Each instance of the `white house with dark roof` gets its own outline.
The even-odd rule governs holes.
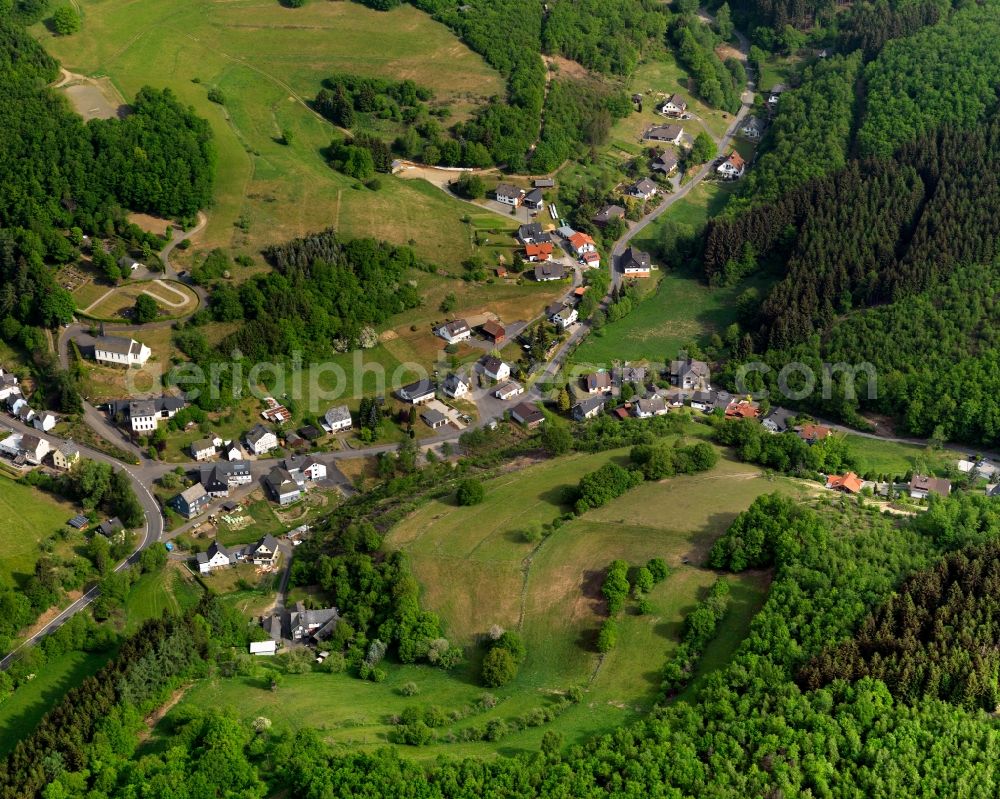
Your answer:
[[[655,196],[659,190],[657,185],[652,181],[647,178],[643,178],[627,187],[626,192],[629,196],[643,200],[648,200]]]
[[[192,457],[197,461],[203,461],[212,459],[216,453],[216,448],[212,439],[201,439],[193,442],[190,447]]]
[[[537,210],[544,205],[544,197],[541,188],[536,187],[527,192],[522,199],[522,204],[529,208]]]
[[[151,355],[151,351],[149,347],[133,339],[114,336],[102,336],[95,339],[94,346],[94,359],[99,362],[128,367],[144,365]]]
[[[537,282],[546,282],[564,279],[566,275],[565,267],[561,263],[555,262],[538,263],[534,268],[534,277]]]
[[[654,416],[663,415],[667,414],[669,410],[667,406],[666,402],[662,396],[655,394],[648,398],[639,399],[634,406],[634,413],[637,418],[650,418]]]
[[[689,358],[670,361],[670,375],[675,385],[684,389],[710,389],[711,370],[706,362]]]
[[[205,574],[210,573],[216,569],[227,567],[233,565],[237,562],[237,556],[226,547],[217,541],[213,541],[206,552],[198,553],[196,557],[200,573]]]
[[[0,400],[6,400],[12,396],[20,396],[21,392],[18,378],[14,375],[5,371],[0,367]]]
[[[199,467],[199,478],[206,491],[214,497],[228,497],[231,488],[251,483],[253,479],[249,462],[241,460],[237,461],[224,461]]]
[[[472,332],[470,327],[465,319],[457,319],[446,323],[439,327],[436,332],[438,336],[444,339],[450,344],[456,343],[470,339]]]
[[[470,386],[463,378],[453,373],[447,376],[443,382],[442,387],[443,392],[448,396],[456,399],[465,396],[469,393]]]
[[[347,405],[341,405],[330,408],[324,416],[322,426],[327,432],[334,433],[344,430],[351,429],[352,425],[351,413]]]
[[[49,412],[46,411],[36,414],[32,421],[33,428],[43,432],[47,432],[53,429],[58,421],[56,416]]]
[[[590,397],[576,404],[572,409],[573,418],[578,421],[583,421],[595,417],[600,414],[604,407],[607,400],[603,397]]]
[[[668,98],[660,108],[660,112],[665,116],[676,117],[685,113],[688,106],[687,102],[678,94],[674,93]]]
[[[525,195],[524,190],[509,183],[501,183],[496,187],[495,194],[495,198],[498,202],[515,207],[520,205]]]
[[[623,254],[620,263],[622,271],[626,276],[637,277],[649,277],[651,268],[651,259],[649,254],[630,246]]]
[[[260,424],[257,424],[246,434],[245,439],[246,443],[252,452],[257,455],[263,455],[278,447],[278,440],[276,434],[272,431]]]
[[[666,142],[679,146],[683,139],[683,129],[678,125],[666,125],[664,126],[655,126],[648,129],[643,133],[643,138],[647,140]]]
[[[524,387],[515,381],[511,381],[494,390],[494,396],[498,399],[506,401],[524,393]]]
[[[294,478],[287,469],[275,465],[263,480],[277,503],[282,506],[289,504],[297,500],[303,492],[303,488]]]
[[[494,356],[486,356],[481,360],[481,365],[484,375],[491,380],[498,382],[508,380],[511,373],[510,366],[501,359]]]
[[[396,393],[399,398],[403,401],[415,405],[427,402],[434,398],[436,390],[434,385],[429,379],[423,379],[399,388]]]

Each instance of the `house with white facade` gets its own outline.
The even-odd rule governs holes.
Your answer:
[[[687,102],[678,94],[674,93],[668,98],[661,107],[660,111],[663,115],[671,117],[678,117],[685,113],[688,106]]]
[[[509,400],[524,393],[524,387],[515,381],[511,381],[494,390],[494,396],[498,399],[505,401]]]
[[[47,432],[53,429],[57,423],[57,417],[53,414],[49,412],[43,412],[38,414],[31,420],[34,428],[43,432]]]
[[[453,373],[447,376],[442,385],[443,392],[449,397],[457,399],[467,395],[470,389],[469,385],[464,379]]]
[[[212,459],[216,453],[216,447],[212,439],[201,439],[193,442],[190,446],[192,457],[197,461],[203,461]]]
[[[341,405],[330,408],[324,416],[322,424],[324,430],[330,433],[334,433],[351,429],[352,425],[351,413],[347,405]]]
[[[278,440],[276,434],[262,425],[257,424],[246,434],[245,439],[246,443],[252,452],[257,455],[263,455],[278,447]]]
[[[737,179],[743,175],[745,170],[745,162],[738,152],[734,151],[716,167],[717,174],[726,179]]]
[[[518,187],[508,183],[500,183],[496,188],[495,193],[495,197],[498,202],[515,207],[518,207],[522,202],[525,196],[525,191]]]
[[[649,277],[651,269],[651,259],[649,254],[634,247],[629,247],[623,254],[620,263],[622,271],[626,276],[633,277]]]
[[[227,567],[236,563],[237,559],[236,555],[223,545],[214,540],[206,552],[199,552],[196,557],[200,573],[205,574],[211,573],[215,569]]]
[[[483,374],[489,379],[496,382],[504,381],[509,379],[511,374],[510,366],[501,359],[494,356],[488,356],[482,359],[481,364]]]
[[[128,367],[142,367],[152,354],[149,347],[133,339],[114,336],[99,336],[94,343],[94,357],[97,362]]]
[[[442,338],[450,344],[453,344],[470,339],[472,332],[470,327],[465,319],[457,319],[446,323],[439,327],[436,331],[437,335]]]

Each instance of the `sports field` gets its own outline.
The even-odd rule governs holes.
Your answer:
[[[429,185],[381,176],[382,188],[375,192],[330,169],[321,154],[336,130],[307,106],[325,77],[339,71],[413,80],[434,90],[436,100],[450,104],[453,121],[464,117],[485,98],[504,91],[503,79],[442,26],[408,4],[388,12],[377,12],[353,2],[312,2],[299,9],[287,9],[274,0],[235,0],[226,3],[201,0],[82,0],[82,31],[71,37],[53,37],[41,24],[34,29],[49,51],[75,73],[108,77],[127,100],[145,85],[168,87],[212,124],[218,153],[215,203],[209,210],[209,226],[195,239],[196,247],[229,246],[255,255],[262,245],[333,225],[348,236],[375,235],[397,243],[411,243],[423,257],[455,266],[474,251],[461,219],[469,207]],[[206,93],[215,86],[223,92],[225,105],[209,102]],[[283,129],[292,132],[292,145],[281,144]]]
[[[39,544],[79,512],[72,504],[57,500],[47,493],[0,475],[0,551],[4,552],[0,560],[0,581],[19,584],[34,572],[35,564],[40,554]]]

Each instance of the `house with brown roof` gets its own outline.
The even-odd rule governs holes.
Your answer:
[[[593,217],[591,221],[595,224],[602,227],[613,219],[623,219],[626,214],[626,209],[613,204],[603,206]]]
[[[585,390],[590,394],[602,393],[610,390],[612,383],[612,377],[607,371],[598,371],[584,376],[583,383]]]
[[[831,429],[823,425],[808,423],[795,428],[799,437],[808,444],[812,444],[825,439],[831,435]]]
[[[504,326],[495,320],[488,320],[479,328],[484,336],[495,344],[500,344],[505,340],[506,332]]]
[[[514,421],[531,430],[544,422],[544,415],[540,409],[534,403],[526,402],[522,402],[511,408],[511,416]]]
[[[687,102],[678,94],[674,93],[668,98],[661,107],[660,111],[663,115],[671,117],[677,117],[685,113],[688,106]]]
[[[757,404],[749,400],[734,400],[725,408],[725,417],[732,419],[756,419],[759,413],[759,408]]]
[[[854,472],[849,472],[844,475],[830,475],[827,477],[826,488],[852,494],[856,494],[860,492],[864,483]]]
[[[654,126],[646,130],[643,135],[644,139],[652,141],[661,141],[670,143],[676,146],[681,144],[683,137],[683,129],[678,125],[666,125],[664,126]]]
[[[916,499],[925,499],[931,494],[935,494],[942,497],[950,496],[951,484],[947,479],[914,474],[908,484],[910,497]]]
[[[737,179],[743,175],[745,168],[745,161],[738,152],[735,150],[717,166],[716,170],[719,175],[725,179]]]

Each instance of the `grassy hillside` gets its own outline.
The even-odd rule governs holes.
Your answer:
[[[247,719],[261,715],[296,726],[319,728],[332,744],[347,747],[384,745],[392,728],[390,717],[412,707],[460,711],[464,716],[438,729],[440,739],[452,735],[456,740],[405,751],[408,756],[428,760],[440,755],[461,756],[536,750],[545,730],[557,730],[573,743],[618,726],[651,710],[659,685],[659,669],[678,640],[683,620],[717,576],[699,565],[708,546],[757,495],[774,490],[798,491],[792,481],[764,479],[753,467],[724,460],[711,473],[643,485],[601,509],[566,524],[536,545],[522,542],[517,532],[532,521],[550,521],[564,510],[561,493],[584,472],[626,456],[625,450],[588,455],[574,455],[533,466],[488,482],[486,502],[473,508],[458,508],[450,500],[432,502],[413,513],[391,533],[386,546],[405,549],[424,590],[423,604],[444,616],[449,634],[469,646],[470,662],[451,675],[426,666],[393,666],[385,683],[375,684],[340,674],[286,675],[274,693],[266,676],[208,680],[197,684],[179,705],[229,707]],[[630,610],[621,617],[618,647],[602,657],[594,650],[594,636],[606,612],[599,590],[604,569],[614,557],[638,563],[655,556],[664,557],[675,571],[649,595],[652,613],[640,616]],[[493,692],[498,702],[492,709],[476,707],[485,690],[479,684],[475,638],[493,623],[522,630],[529,656],[516,681]],[[733,601],[718,638],[709,646],[701,673],[726,663],[765,598],[769,575],[750,572],[733,579]],[[573,684],[587,688],[582,700],[545,725],[510,733],[496,742],[462,742],[462,729],[496,719],[509,719],[551,704]],[[421,689],[417,697],[403,698],[399,689],[410,680]]]
[[[0,580],[7,582],[23,580],[34,572],[35,564],[40,554],[39,544],[79,512],[69,503],[59,501],[43,492],[0,475],[0,549],[3,553],[0,563]]]
[[[454,120],[468,114],[484,97],[504,91],[501,77],[443,27],[409,5],[382,14],[355,3],[313,2],[300,9],[287,9],[274,0],[238,0],[222,4],[199,0],[149,0],[140,4],[119,0],[83,0],[83,30],[72,37],[54,37],[40,24],[35,30],[49,51],[73,72],[108,77],[126,99],[144,85],[169,88],[211,122],[218,152],[216,199],[200,243],[255,251],[261,245],[332,225],[349,236],[375,235],[397,243],[411,242],[422,256],[454,265],[473,251],[460,219],[468,208],[435,188],[384,177],[380,192],[354,187],[354,181],[330,170],[319,151],[329,144],[335,129],[305,105],[319,89],[321,80],[336,71],[412,79],[433,89],[438,100],[451,104]],[[208,101],[207,92],[217,86],[225,96],[225,106]],[[279,142],[285,128],[294,136],[290,147]]]

